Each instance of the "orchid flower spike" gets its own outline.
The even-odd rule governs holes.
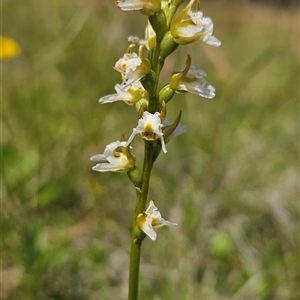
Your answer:
[[[138,215],[137,220],[137,224],[146,235],[152,240],[156,240],[157,235],[155,231],[156,230],[161,227],[166,226],[175,226],[178,224],[170,222],[162,218],[162,217],[156,206],[155,206],[153,201],[151,200],[147,209],[144,213]]]

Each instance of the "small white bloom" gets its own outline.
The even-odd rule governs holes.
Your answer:
[[[139,81],[133,84],[132,84],[128,90],[124,91],[119,84],[115,85],[116,94],[111,94],[103,97],[99,99],[99,103],[101,104],[110,103],[118,101],[124,101],[126,104],[130,105],[134,105],[134,104],[142,99],[146,99],[149,97],[148,96],[147,92]]]
[[[141,135],[143,139],[150,141],[152,141],[156,140],[160,138],[163,152],[167,154],[167,152],[163,136],[162,127],[162,123],[159,112],[156,112],[153,114],[150,113],[146,111],[143,114],[142,118],[139,119],[138,124],[136,128],[133,128],[133,131],[127,142],[127,145],[129,145],[137,133]]]
[[[151,68],[150,62],[146,59],[144,57],[142,53],[143,46],[140,46],[139,55],[135,53],[125,53],[123,57],[118,60],[115,65],[114,69],[122,74],[123,81],[120,87],[123,91],[127,91],[130,87],[132,85],[137,82],[150,72]]]
[[[142,62],[139,56],[135,53],[125,53],[123,57],[116,62],[115,66],[115,70],[119,72],[123,75],[123,79],[124,79],[120,87],[124,90],[128,89],[131,85],[140,80],[145,74],[139,68]]]
[[[175,226],[178,224],[170,222],[162,218],[162,217],[156,206],[155,206],[153,201],[151,200],[147,209],[144,213],[139,215],[137,219],[137,223],[138,225],[145,234],[152,240],[156,240],[157,235],[155,231],[157,229],[164,226]]]
[[[98,154],[94,156],[91,157],[91,160],[95,162],[99,162],[99,163],[95,165],[92,169],[96,171],[103,172],[113,171],[114,172],[127,172],[132,166],[132,161],[130,161],[128,157],[125,153],[126,141],[115,141],[117,142],[113,142],[106,146],[105,151],[104,149],[104,154]],[[121,147],[121,149],[125,151],[120,152],[115,150],[119,147]]]
[[[176,92],[188,92],[210,99],[214,97],[215,95],[215,88],[211,85],[206,83],[205,76],[206,78],[206,73],[202,70],[198,70],[193,66],[191,66],[187,73],[185,77],[184,77],[179,81],[177,86],[176,88]]]
[[[212,19],[208,17],[203,16],[203,12],[199,10],[195,11],[191,9],[194,3],[200,0],[191,0],[184,10],[175,18],[171,25],[171,33],[173,37],[175,42],[179,44],[188,44],[201,39],[205,43],[217,47],[221,45],[221,42],[217,38],[212,35],[214,26]]]

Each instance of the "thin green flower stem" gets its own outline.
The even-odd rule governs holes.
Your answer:
[[[141,243],[136,243],[133,239],[131,244],[130,261],[130,271],[129,269],[130,274],[129,283],[129,287],[128,300],[137,300],[138,298],[138,294],[139,274],[140,259],[141,247]]]
[[[128,300],[138,300],[139,271],[140,261],[141,247],[142,241],[145,236],[143,233],[142,237],[137,237],[136,229],[137,225],[136,224],[137,216],[145,211],[148,193],[151,172],[153,164],[153,153],[155,150],[152,145],[152,144],[146,141],[145,143],[144,158],[144,162],[142,176],[142,183],[141,190],[137,192],[136,204],[134,218],[133,222],[132,237],[130,257],[129,282]]]
[[[158,68],[159,64],[160,52],[160,44],[158,41],[156,47],[152,50],[150,56],[152,69],[155,73],[156,77],[154,89],[153,89],[156,95],[157,89],[157,88],[159,80],[160,73],[161,69]]]

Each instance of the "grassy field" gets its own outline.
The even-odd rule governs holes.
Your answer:
[[[298,159],[299,43],[299,10],[251,5],[243,1],[233,4],[228,1],[203,1],[204,12],[215,21],[215,34],[222,42],[222,47],[217,49],[198,43],[181,48],[168,58],[161,84],[166,83],[172,70],[183,69],[187,51],[191,55],[194,65],[208,72],[208,80],[217,88],[217,96],[211,101],[191,95],[176,96],[168,106],[168,114],[172,119],[182,110],[182,123],[187,125],[188,131],[168,144],[168,154],[159,157],[154,168],[149,197],[155,200],[165,218],[179,224],[176,228],[159,230],[157,241],[144,240],[142,256],[140,299],[163,300],[260,300],[299,300],[299,239]],[[111,68],[126,51],[128,35],[144,35],[145,17],[140,14],[120,12],[112,1],[36,1],[7,1],[3,0],[2,35],[14,37],[20,44],[23,52],[16,59],[2,62],[2,100],[1,143],[3,164],[1,177],[1,299],[39,300],[43,299],[82,300],[126,299],[127,293],[131,223],[134,206],[135,192],[125,174],[100,174],[91,170],[90,156],[102,152],[107,144],[118,139],[123,128],[129,133],[136,124],[135,110],[121,102],[105,106],[97,103],[100,97],[114,92],[113,86],[121,79]],[[136,141],[134,145],[138,166],[141,162],[142,149]]]

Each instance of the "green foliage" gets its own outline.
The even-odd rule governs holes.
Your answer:
[[[207,2],[202,4],[212,12],[222,48],[205,50],[195,44],[168,58],[164,65],[183,69],[186,50],[196,59],[192,63],[208,71],[208,78],[218,90],[215,100],[207,100],[188,94],[184,99],[176,96],[168,108],[168,114],[175,117],[182,110],[182,123],[188,124],[188,133],[171,141],[167,156],[160,155],[155,166],[149,194],[157,202],[166,219],[175,220],[180,225],[171,231],[162,229],[156,243],[145,239],[141,269],[141,299],[297,299],[299,295],[297,276],[297,224],[299,220],[297,198],[297,169],[298,149],[296,132],[298,124],[297,107],[299,80],[298,46],[293,37],[297,31],[298,12],[254,6],[211,4]],[[126,37],[132,33],[132,24],[123,25],[123,15],[111,1],[91,1],[81,6],[72,1],[28,1],[3,1],[3,34],[13,37],[21,44],[22,54],[13,60],[2,62],[2,212],[2,299],[126,299],[129,244],[132,209],[135,196],[126,176],[118,174],[99,174],[91,171],[90,155],[101,153],[113,135],[117,140],[126,123],[135,127],[135,116],[125,104],[99,105],[96,99],[113,92],[113,86],[118,80],[110,69],[126,48]],[[135,154],[143,150],[135,146]],[[116,118],[112,111],[117,111],[120,118]]]

